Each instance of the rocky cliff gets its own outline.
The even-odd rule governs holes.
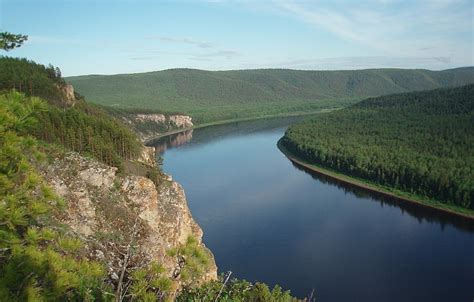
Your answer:
[[[61,106],[68,107],[74,107],[77,101],[73,85],[61,83],[60,84],[56,84],[54,87],[62,94],[62,101],[60,102]]]
[[[181,129],[185,128],[189,128],[193,126],[192,118],[190,116],[182,115],[170,115],[169,118],[170,124],[175,126],[176,127]]]
[[[170,115],[166,115],[159,113],[137,113],[115,112],[123,122],[131,127],[135,131],[142,141],[148,141],[159,136],[164,133],[174,130],[193,128],[194,125],[191,116],[179,114]]]
[[[165,268],[168,275],[174,282],[177,290],[183,282],[180,275],[186,261],[183,257],[168,252],[184,245],[189,238],[194,238],[198,244],[208,255],[210,260],[200,275],[198,283],[217,278],[216,266],[211,254],[201,241],[203,233],[190,213],[182,187],[168,176],[162,176],[157,184],[146,177],[134,175],[125,175],[117,172],[117,168],[106,165],[71,152],[63,155],[41,169],[43,175],[47,181],[66,202],[66,210],[58,217],[59,221],[69,226],[71,230],[85,241],[91,258],[105,262],[111,280],[116,280],[123,270],[130,271],[137,267],[142,267],[152,262],[158,262]],[[129,260],[126,261],[125,255],[129,255]]]
[[[143,146],[142,149],[141,153],[137,160],[137,161],[149,166],[151,166],[153,167],[157,165],[156,159],[155,154],[156,156],[156,151],[155,147],[153,147]]]
[[[135,122],[142,123],[149,121],[152,122],[159,124],[165,124],[166,122],[166,116],[162,114],[136,114],[134,117]]]

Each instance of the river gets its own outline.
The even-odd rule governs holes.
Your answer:
[[[335,181],[294,165],[278,150],[276,143],[289,125],[299,118],[270,120],[238,123],[198,129],[160,139],[153,144],[161,150],[164,160],[163,169],[184,187],[192,214],[204,231],[204,242],[213,252],[220,272],[232,271],[233,275],[250,281],[259,280],[271,285],[278,284],[299,297],[307,296],[314,290],[318,301],[474,301],[474,227],[472,222],[414,205],[405,203]]]

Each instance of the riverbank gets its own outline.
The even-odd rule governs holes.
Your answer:
[[[362,179],[351,177],[336,171],[330,170],[308,162],[305,160],[293,154],[283,146],[281,138],[277,144],[278,149],[291,161],[296,164],[317,173],[321,174],[348,184],[353,185],[366,190],[378,193],[404,201],[416,204],[420,206],[444,212],[456,216],[469,219],[474,221],[474,211],[431,200],[412,194],[376,184],[367,181]]]
[[[183,132],[196,129],[227,124],[239,122],[251,121],[278,118],[292,117],[305,116],[309,116],[317,114],[329,112],[342,109],[342,107],[338,108],[328,109],[323,109],[315,111],[307,112],[297,112],[281,114],[273,115],[269,115],[253,117],[222,120],[208,123],[200,124],[196,125],[192,127],[177,129],[158,134],[144,141],[144,145],[148,145],[157,140],[164,137]]]

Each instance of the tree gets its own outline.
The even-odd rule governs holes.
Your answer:
[[[85,258],[85,246],[79,238],[71,236],[66,229],[59,227],[52,213],[62,210],[63,202],[52,190],[36,168],[46,157],[39,147],[38,141],[28,135],[30,129],[39,123],[33,113],[44,110],[46,104],[37,98],[25,98],[21,93],[11,92],[0,97],[0,179],[0,301],[106,301],[106,293],[110,293],[110,288],[104,282],[106,275],[105,266],[101,263]]]
[[[14,34],[7,32],[0,32],[0,48],[6,51],[8,51],[21,46],[28,38],[28,36],[26,35],[18,34]]]
[[[451,204],[469,209],[474,209],[474,177],[473,142],[474,125],[472,121],[474,114],[474,85],[470,84],[466,86],[383,96],[365,100],[347,109],[329,113],[312,120],[293,125],[286,131],[282,143],[287,150],[317,165],[334,170],[384,186],[392,187],[398,190],[417,195],[423,199],[429,199]]]

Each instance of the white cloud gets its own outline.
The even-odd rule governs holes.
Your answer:
[[[317,29],[329,32],[346,41],[354,42],[369,49],[373,49],[382,54],[398,57],[406,57],[429,56],[438,57],[457,56],[472,64],[472,41],[464,39],[468,31],[473,37],[473,8],[471,0],[405,1],[374,0],[370,1],[305,1],[278,0],[274,2],[283,14],[309,24]]]
[[[367,56],[365,57],[336,57],[324,58],[296,59],[262,62],[258,64],[254,62],[248,62],[243,64],[243,67],[248,68],[283,68],[309,70],[347,70],[354,69],[387,68],[425,68],[430,65],[430,69],[435,69],[437,70],[449,68],[451,63],[455,66],[460,66],[463,64],[459,62],[453,62],[450,57],[399,57],[377,56]]]

